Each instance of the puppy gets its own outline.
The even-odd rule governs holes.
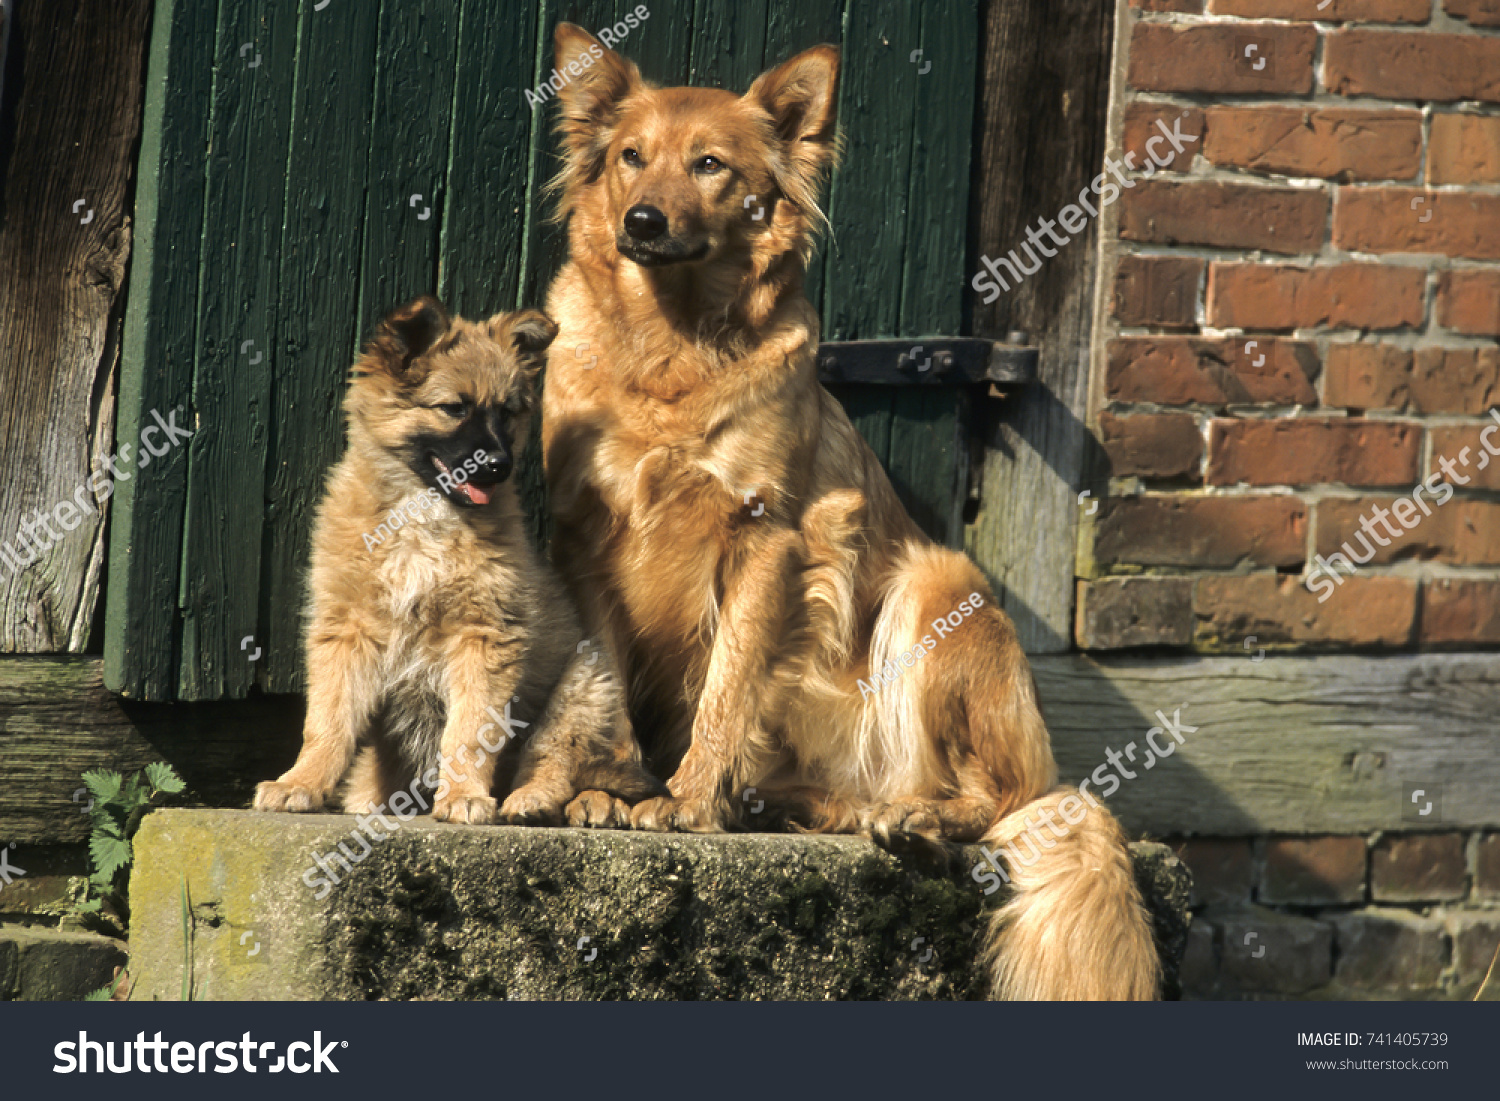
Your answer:
[[[867,833],[885,845],[982,840],[997,848],[1052,825],[1030,860],[1011,851],[1012,900],[999,910],[985,946],[997,998],[1148,998],[1157,995],[1158,961],[1119,825],[1102,805],[1055,788],[1057,771],[1028,663],[982,572],[964,555],[932,544],[907,515],[879,462],[815,374],[819,319],[803,293],[803,272],[819,223],[818,194],[835,153],[836,49],[817,46],[759,77],[743,97],[721,90],[657,87],[579,28],[561,24],[555,42],[558,69],[586,51],[595,61],[560,92],[560,216],[568,221],[569,259],[549,291],[548,311],[561,325],[560,348],[587,344],[598,361],[587,371],[568,355],[554,355],[544,390],[544,456],[554,520],[553,553],[585,615],[619,661],[649,761],[669,780],[670,795],[637,804],[632,824],[643,829],[716,831],[734,822],[746,787],[805,829]]]
[[[512,472],[529,426],[537,374],[557,327],[537,310],[498,315],[481,325],[449,316],[437,301],[423,297],[388,316],[354,368],[346,402],[348,453],[330,474],[314,527],[307,635],[308,706],[303,747],[294,766],[277,780],[260,784],[253,804],[257,810],[311,811],[324,807],[344,779],[343,810],[369,814],[403,791],[440,821],[626,825],[628,803],[663,790],[643,769],[611,659],[582,635],[575,612],[554,574],[537,559],[525,532]],[[495,792],[513,787],[498,810]],[[512,740],[520,750],[501,756]]]

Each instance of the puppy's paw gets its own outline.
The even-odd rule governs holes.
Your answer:
[[[606,792],[594,790],[582,792],[569,803],[565,811],[567,824],[572,827],[605,828],[613,829],[630,827],[631,823],[631,807],[622,800]]]
[[[550,793],[538,787],[522,787],[510,793],[500,808],[499,819],[506,824],[517,825],[554,826],[562,823],[562,804]]]
[[[904,799],[891,802],[874,804],[861,812],[861,832],[868,834],[875,843],[885,848],[895,849],[943,841],[941,819],[925,799]]]
[[[280,811],[304,813],[323,810],[326,794],[299,784],[278,780],[258,783],[252,806],[254,810],[276,812]]]
[[[485,795],[453,793],[435,800],[431,816],[436,820],[459,824],[486,825],[495,823],[497,812],[497,801],[492,797]]]
[[[674,831],[689,832],[722,832],[725,827],[725,817],[719,803],[713,800],[699,799],[651,798],[635,806],[631,812],[631,824],[634,829],[658,832]]]

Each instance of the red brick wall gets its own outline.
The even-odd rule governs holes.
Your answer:
[[[1402,834],[1181,840],[1171,843],[1193,874],[1195,916],[1182,969],[1183,994],[1189,998],[1262,997],[1410,998],[1440,996],[1470,999],[1478,989],[1500,941],[1500,833],[1439,832]]]
[[[1083,526],[1076,637],[1087,650],[1159,644],[1240,653],[1248,636],[1268,649],[1475,648],[1500,643],[1500,460],[1485,456],[1480,440],[1500,393],[1500,0],[1322,0],[1221,0],[1130,0],[1111,155],[1144,161],[1151,137],[1174,126],[1187,150],[1150,175],[1138,170],[1106,219],[1100,340],[1094,385],[1095,431],[1110,461],[1110,496]],[[1340,582],[1313,570],[1346,543],[1368,563]],[[1409,503],[1396,504],[1432,474],[1438,477]],[[1445,457],[1467,484],[1443,473]],[[1173,148],[1156,141],[1160,161]]]

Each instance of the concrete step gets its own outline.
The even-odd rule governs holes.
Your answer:
[[[149,815],[136,838],[131,892],[134,999],[178,999],[190,956],[194,997],[206,999],[949,999],[981,996],[984,980],[974,959],[984,910],[1002,901],[1003,891],[987,899],[969,873],[979,853],[970,847],[945,870],[894,856],[859,838],[768,834],[693,835],[507,827],[457,827],[417,816],[374,845],[360,841],[354,816],[263,814],[241,811],[161,810]],[[1137,873],[1153,909],[1172,984],[1187,930],[1188,874],[1165,846],[1133,845]],[[190,954],[184,947],[181,914],[185,890],[193,913]]]
[[[95,933],[66,931],[37,926],[0,925],[0,1000],[53,1001],[80,1000],[111,981],[115,968],[126,963],[126,945],[121,941]]]

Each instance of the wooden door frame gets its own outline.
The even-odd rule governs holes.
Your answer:
[[[1059,653],[1071,650],[1079,493],[1102,473],[1099,448],[1087,425],[1091,343],[1093,336],[1100,228],[1096,220],[1030,279],[987,305],[969,288],[969,333],[995,339],[1020,330],[1041,350],[1037,381],[1002,402],[986,402],[981,427],[984,446],[977,513],[967,527],[965,546],[990,578],[1028,653]],[[1096,0],[1050,0],[1046,3],[987,0],[982,13],[981,77],[975,124],[968,272],[980,271],[980,256],[1001,256],[1025,240],[1025,229],[1042,217],[1055,217],[1096,174],[1105,154],[1115,16],[1114,5]]]

